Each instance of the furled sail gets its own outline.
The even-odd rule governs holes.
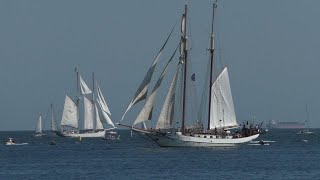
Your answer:
[[[180,43],[181,41],[180,48],[180,54],[181,58],[184,53],[184,49],[187,49],[187,44],[186,40],[187,41],[185,37],[186,31],[186,15],[184,14],[182,15],[181,24],[181,32],[182,34],[181,39]]]
[[[62,117],[61,124],[63,126],[67,126],[75,128],[78,128],[78,115],[77,106],[71,99],[67,94],[66,96],[64,106]]]
[[[225,67],[212,85],[211,105],[210,114],[210,129],[219,128],[230,127],[234,127],[238,126],[236,119],[236,117],[234,107],[232,96],[229,79],[227,67]]]
[[[97,100],[101,103],[102,109],[106,112],[111,115],[111,113],[109,109],[102,93],[98,84],[97,82],[97,92],[98,98]]]
[[[84,129],[93,129],[94,115],[94,105],[88,98],[84,96]]]
[[[177,68],[177,69],[174,76],[169,88],[165,101],[156,125],[156,129],[164,129],[169,128],[172,123],[173,117],[174,107],[175,95],[176,83],[178,75],[178,72],[179,68]]]
[[[167,70],[169,64],[172,60],[179,46],[175,49],[175,50],[170,59],[167,63],[162,72],[160,76],[153,89],[151,94],[148,98],[144,106],[137,117],[133,125],[143,122],[152,118],[152,111],[155,103],[156,97],[162,81]]]
[[[186,14],[184,14],[182,15],[181,24],[181,33],[184,34],[186,33],[186,28],[185,30],[186,24]]]
[[[146,99],[147,96],[148,86],[150,82],[154,71],[157,63],[167,43],[170,38],[171,34],[172,34],[175,27],[175,25],[172,29],[165,42],[159,51],[151,66],[148,71],[138,89],[135,94],[133,98],[130,102],[126,110],[123,115],[121,120],[123,120],[126,114],[132,106],[145,99]]]
[[[94,106],[95,106],[95,110],[96,122],[96,129],[104,129],[103,125],[102,125],[98,110],[96,103]]]
[[[79,75],[80,79],[80,85],[81,93],[84,94],[91,94],[92,92],[85,82],[82,78],[81,75]]]
[[[42,133],[42,118],[40,115],[38,121],[36,128],[36,131],[34,132],[38,133]]]

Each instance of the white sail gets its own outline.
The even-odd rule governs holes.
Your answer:
[[[176,72],[170,85],[165,101],[156,125],[156,129],[162,129],[169,128],[171,124],[172,120],[173,111],[174,105],[175,95],[176,83],[178,75],[177,76],[179,68],[177,68]]]
[[[86,97],[84,95],[84,129],[93,129],[94,115],[94,106],[92,102]]]
[[[228,67],[225,67],[212,85],[211,105],[210,114],[210,129],[218,128],[223,127],[233,127],[238,126],[236,119],[236,117],[234,107],[232,96],[229,79],[227,68]]]
[[[92,92],[85,82],[82,78],[81,75],[79,75],[80,79],[80,85],[81,93],[84,94],[91,94]]]
[[[168,61],[161,74],[153,89],[151,94],[148,98],[144,106],[137,117],[133,125],[135,125],[139,123],[143,122],[152,118],[152,111],[154,106],[158,91],[160,87],[161,83],[168,68],[169,63],[171,62],[179,46],[175,49],[175,50],[169,61]]]
[[[95,103],[94,107],[95,105],[95,109],[96,123],[96,129],[104,129],[104,128],[101,122],[99,114],[98,109]]]
[[[165,42],[159,51],[151,66],[148,71],[138,89],[135,94],[133,98],[130,102],[128,106],[121,119],[121,122],[124,118],[124,117],[131,107],[137,103],[145,99],[146,99],[147,96],[148,86],[150,82],[154,71],[157,63],[162,53],[164,48],[168,41],[175,27],[173,27]]]
[[[156,129],[162,129],[169,128],[171,124],[172,120],[173,117],[172,117],[174,109],[173,110],[174,105],[175,95],[176,84],[178,75],[178,72],[179,68],[177,68],[176,72],[172,80],[165,100],[156,126]]]
[[[110,117],[108,113],[103,110],[101,102],[97,99],[97,101],[100,107],[103,117],[103,121],[102,122],[106,123],[113,127],[115,127],[115,126]]]
[[[34,132],[38,133],[42,133],[42,118],[40,114],[36,128],[36,131]]]
[[[67,126],[75,128],[78,128],[78,113],[77,109],[78,109],[76,104],[70,99],[70,97],[66,95],[64,106],[62,117],[61,124],[63,126]]]
[[[51,131],[57,131],[58,129],[56,121],[55,122],[54,111],[52,105],[51,106]]]
[[[111,113],[106,102],[102,93],[98,84],[97,82],[97,89],[98,99],[97,99],[101,104],[101,108],[110,115],[111,115]]]

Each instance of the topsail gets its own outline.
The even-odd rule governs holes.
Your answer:
[[[81,93],[84,94],[91,94],[92,92],[85,82],[82,78],[81,75],[79,75],[80,79],[80,85]]]

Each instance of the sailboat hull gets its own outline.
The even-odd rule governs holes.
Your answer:
[[[103,138],[105,135],[105,130],[101,131],[93,132],[85,132],[81,133],[77,132],[56,132],[57,135],[63,137],[75,137],[92,138]]]
[[[220,147],[235,146],[235,145],[244,143],[249,142],[257,138],[258,138],[259,134],[256,134],[248,137],[238,138],[234,138],[231,136],[220,137],[218,136],[208,134],[206,135],[204,134],[191,136],[183,135],[180,132],[173,134],[164,134],[166,135],[158,134],[146,134],[146,135],[154,140],[159,146],[164,147]]]

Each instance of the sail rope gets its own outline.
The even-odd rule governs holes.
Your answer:
[[[207,67],[206,73],[204,77],[204,84],[201,96],[200,103],[198,111],[198,118],[200,122],[204,122],[205,116],[206,111],[207,113],[205,106],[208,101],[207,102],[208,98],[209,93],[208,95],[209,87],[208,89],[209,83],[210,66],[210,60],[208,60],[208,63],[206,67]]]
[[[195,119],[198,120],[197,118],[198,110],[198,100],[197,96],[196,79],[196,75],[193,71],[193,62],[191,58],[189,58],[189,64],[187,73],[188,72],[189,72],[187,76],[187,82],[189,86],[187,93],[188,97],[189,103],[187,103],[191,109],[191,115],[189,124],[190,123],[195,123],[194,121]],[[195,77],[192,77],[193,76]]]

